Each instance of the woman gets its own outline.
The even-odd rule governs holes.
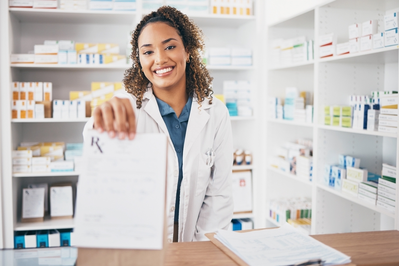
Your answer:
[[[107,131],[111,138],[116,136],[120,139],[134,139],[135,133],[163,133],[169,136],[168,159],[167,233],[169,242],[207,240],[203,233],[212,232],[227,227],[231,221],[233,209],[231,181],[231,174],[233,157],[231,126],[227,109],[221,101],[212,97],[211,78],[206,68],[202,63],[201,51],[204,47],[202,32],[184,14],[172,7],[165,6],[146,16],[137,26],[131,43],[133,47],[132,51],[133,67],[126,71],[124,81],[127,95],[115,97],[94,110],[93,114],[94,128],[101,132]]]

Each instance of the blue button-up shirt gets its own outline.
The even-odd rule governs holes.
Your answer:
[[[187,102],[182,111],[179,117],[178,117],[173,109],[166,103],[160,99],[156,98],[158,105],[160,113],[165,123],[167,128],[175,150],[177,155],[179,168],[179,175],[176,195],[175,212],[175,217],[174,219],[175,223],[178,222],[179,216],[180,192],[180,188],[183,177],[182,167],[183,165],[183,152],[187,126],[191,109],[192,101],[192,97],[189,97]]]

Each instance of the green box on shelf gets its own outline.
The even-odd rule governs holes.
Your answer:
[[[340,126],[340,119],[342,118],[338,117],[334,117],[336,116],[332,117],[332,126]]]
[[[352,117],[353,111],[352,107],[350,106],[345,106],[341,108],[342,110],[341,116],[346,117]]]
[[[352,117],[341,117],[341,126],[345,128],[352,128]]]
[[[332,108],[332,112],[334,117],[340,117],[341,115],[341,107],[339,106],[333,106]]]
[[[325,119],[324,124],[327,125],[331,125],[331,120],[332,120],[330,116],[325,116]]]
[[[330,116],[330,106],[325,106],[324,108],[324,112],[325,116]]]

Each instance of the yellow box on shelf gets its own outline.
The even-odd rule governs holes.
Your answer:
[[[103,64],[110,64],[117,65],[126,64],[126,56],[124,55],[114,55],[106,54],[108,55],[103,55]]]
[[[86,99],[89,94],[90,96],[92,92],[90,91],[70,91],[70,98],[71,102],[73,100],[84,100]],[[89,102],[92,99],[88,99]]]
[[[109,100],[114,96],[114,93],[112,92],[107,94],[106,94],[96,98],[93,98],[92,102],[91,100],[91,106],[92,108],[96,107]]]
[[[77,53],[84,54],[110,54],[115,55],[119,54],[120,48],[119,50],[119,45],[115,44],[107,43],[76,43],[75,45],[75,49]]]

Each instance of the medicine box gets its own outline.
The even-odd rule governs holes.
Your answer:
[[[397,94],[392,94],[390,95],[382,95],[380,98],[380,103],[381,109],[398,109],[398,107],[399,99]]]
[[[33,83],[34,91],[34,101],[43,101],[43,82],[35,82]]]
[[[31,150],[16,150],[12,151],[12,158],[32,158],[33,155]]]
[[[353,24],[348,27],[349,33],[349,38],[350,40],[354,39],[359,38],[362,36],[362,25],[360,24]]]
[[[59,51],[58,56],[58,64],[66,64],[68,63],[67,52],[68,51]]]
[[[398,12],[393,12],[395,13],[388,14],[384,16],[384,25],[385,31],[386,31],[397,28],[398,26]]]
[[[34,0],[33,7],[33,8],[42,9],[57,9],[58,4],[57,0]]]
[[[348,179],[344,179],[342,183],[342,192],[347,193],[351,195],[356,197],[358,196],[358,192],[359,182],[356,182]]]
[[[347,179],[350,180],[357,182],[362,182],[367,181],[367,179],[368,173],[366,169],[361,169],[347,166]]]
[[[335,189],[340,190],[342,189],[342,182],[346,177],[346,170],[343,168],[337,166],[333,166],[332,169],[332,177]]]
[[[50,172],[67,172],[74,171],[74,165],[73,161],[59,161],[55,162],[51,162],[50,165]]]
[[[21,158],[16,157],[18,158],[13,158],[12,160],[12,164],[15,165],[31,165],[31,159],[33,158],[25,157],[19,157]]]
[[[378,131],[382,132],[391,133],[396,133],[398,132],[397,127],[393,127],[383,126],[379,125],[378,127]]]
[[[351,54],[354,53],[355,53],[359,52],[360,48],[360,44],[358,38],[354,38],[354,39],[349,40],[349,50]]]
[[[50,164],[51,160],[51,158],[49,157],[33,157],[31,161],[32,163],[32,165],[46,165]]]
[[[68,50],[67,53],[67,63],[70,64],[77,64],[77,54],[75,50]]]
[[[58,47],[58,45],[34,45],[34,54],[37,55],[57,55],[59,50]]]
[[[209,56],[212,57],[230,57],[231,55],[231,49],[229,48],[209,48]]]
[[[43,85],[43,91],[44,101],[52,101],[52,83],[50,82],[44,82]]]
[[[113,8],[113,4],[112,0],[108,1],[106,0],[102,0],[104,1],[98,0],[100,1],[90,1],[89,4],[89,9],[92,10],[97,10],[101,11],[108,10],[112,10]]]
[[[33,64],[35,61],[35,55],[33,54],[12,54],[10,58],[11,63],[14,64]]]
[[[12,82],[11,84],[12,100],[19,100],[20,87],[20,83],[18,82]]]
[[[234,208],[234,212],[252,211],[252,180],[251,171],[233,171],[232,177],[233,183],[233,194]]]
[[[351,156],[347,156],[345,157],[346,163],[346,167],[349,168],[347,167],[359,168],[360,166],[360,161],[362,161],[358,158],[355,158]]]
[[[42,230],[37,232],[37,248],[42,248],[49,247],[48,242],[48,231],[46,230]]]
[[[37,64],[58,64],[58,55],[35,55],[35,59],[34,63]]]
[[[126,56],[124,55],[103,55],[103,64],[111,64],[115,65],[116,64],[121,65],[126,64]]]
[[[377,33],[378,27],[378,21],[376,20],[369,20],[362,23],[362,36],[364,36],[373,35]]]
[[[362,189],[370,192],[376,194],[377,192],[378,184],[373,182],[368,181],[364,181],[359,184],[359,190],[360,188]]]
[[[31,119],[35,118],[35,102],[33,100],[30,100],[26,101],[26,117],[27,119]]]
[[[20,89],[19,100],[27,100],[28,94],[28,87],[29,83],[27,82],[21,82],[20,85]]]
[[[12,8],[33,8],[33,4],[34,0],[9,0],[9,7]]]
[[[373,35],[367,35],[369,36],[364,36],[360,38],[360,51],[368,51],[372,49],[373,47]]]
[[[114,0],[113,5],[113,10],[116,11],[135,11],[136,9],[136,0]]]
[[[336,35],[333,34],[335,33],[329,33],[331,34],[327,34],[319,36],[319,46],[321,47],[336,44]]]
[[[380,33],[374,34],[373,37],[373,49],[375,49],[384,48],[385,46],[384,33],[382,32]]]
[[[329,45],[323,46],[319,48],[319,52],[320,58],[324,58],[334,56],[335,54],[335,44],[331,44],[333,45]]]
[[[398,28],[394,28],[396,29],[390,29],[392,30],[385,31],[385,47],[388,47],[398,45]]]
[[[27,173],[31,172],[31,165],[13,165],[13,173]]]
[[[40,156],[40,147],[38,146],[36,146],[22,147],[21,146],[17,148],[18,153],[20,151],[28,151],[32,153],[30,154],[34,157]],[[16,157],[25,157],[25,155],[21,156],[20,154],[19,156]]]
[[[346,43],[337,44],[337,55],[340,55],[349,54],[349,42],[344,42]]]

